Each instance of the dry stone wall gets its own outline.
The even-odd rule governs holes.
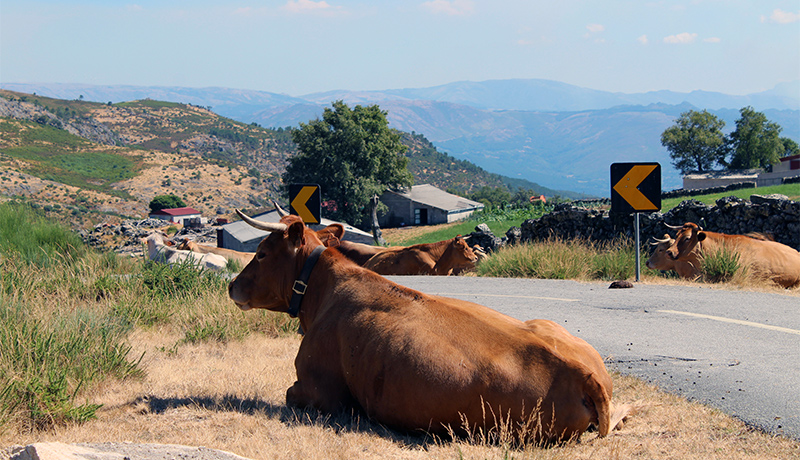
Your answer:
[[[663,224],[680,225],[686,222],[695,222],[707,230],[727,234],[741,234],[756,232],[772,235],[775,240],[800,251],[800,202],[790,200],[782,195],[752,195],[749,201],[733,197],[723,197],[710,207],[696,200],[687,200],[665,213],[640,213],[640,237],[643,242],[654,237],[661,237],[669,231]],[[597,241],[609,240],[622,236],[634,238],[634,218],[632,214],[620,214],[594,209],[579,208],[568,204],[559,204],[550,214],[523,222],[520,228],[519,242],[544,240],[552,236],[568,239],[579,237]]]

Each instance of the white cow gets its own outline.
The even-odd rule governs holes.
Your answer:
[[[157,261],[169,264],[174,264],[189,261],[196,265],[207,269],[216,270],[224,270],[227,264],[227,260],[222,256],[215,254],[205,254],[184,250],[179,250],[167,244],[166,238],[161,233],[153,233],[146,239],[148,250],[148,255],[151,260]]]

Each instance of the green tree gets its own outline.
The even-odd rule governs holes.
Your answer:
[[[162,209],[166,209],[177,208],[186,206],[185,202],[179,197],[175,195],[159,195],[155,197],[150,201],[149,205],[151,213],[158,211]]]
[[[337,101],[323,111],[322,118],[311,121],[292,131],[292,137],[299,150],[298,154],[289,159],[283,179],[285,184],[298,183],[313,183],[320,184],[325,217],[350,223],[354,225],[362,225],[370,220],[371,211],[370,200],[373,196],[382,194],[386,189],[411,186],[414,178],[407,169],[408,160],[403,154],[407,147],[400,142],[400,135],[389,128],[385,113],[377,105],[348,107],[343,101]]]
[[[732,169],[739,169],[766,168],[777,163],[786,150],[783,142],[780,137],[781,128],[777,123],[769,122],[763,112],[757,112],[750,106],[740,109],[740,119],[736,121],[736,128],[727,138],[727,149],[731,156],[730,165]]]
[[[666,129],[661,136],[661,143],[668,150],[674,166],[684,174],[693,171],[702,172],[710,170],[715,163],[725,166],[725,136],[722,131],[725,125],[724,121],[705,110],[701,112],[691,110],[681,114],[673,126]]]
[[[499,207],[510,202],[512,198],[511,193],[506,189],[498,187],[483,186],[470,194],[466,197],[471,200],[483,203],[488,208],[494,208]]]
[[[782,157],[797,155],[800,151],[800,147],[796,141],[786,137],[780,138],[783,145],[784,151]]]

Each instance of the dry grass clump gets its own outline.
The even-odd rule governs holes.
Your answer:
[[[122,441],[203,446],[229,451],[252,459],[454,459],[592,459],[596,458],[643,459],[788,459],[800,456],[800,443],[754,430],[718,411],[663,392],[634,378],[613,374],[617,402],[644,400],[649,405],[630,419],[623,429],[603,438],[587,432],[579,441],[556,447],[514,446],[506,442],[490,443],[479,435],[464,439],[449,440],[418,433],[400,433],[373,422],[358,413],[323,414],[313,410],[285,406],[285,391],[294,381],[293,361],[299,344],[298,336],[273,338],[258,334],[224,344],[211,342],[170,347],[181,339],[180,332],[167,327],[135,331],[131,336],[132,353],[145,354],[141,364],[146,373],[144,378],[121,381],[107,381],[80,396],[93,404],[102,404],[96,419],[80,424],[69,424],[45,431],[7,432],[0,435],[0,445],[53,441],[68,443]]]

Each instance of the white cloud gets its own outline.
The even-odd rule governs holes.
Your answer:
[[[647,35],[642,35],[636,39],[637,41],[643,45],[647,45],[649,41]]]
[[[452,16],[473,14],[474,10],[474,2],[471,0],[433,0],[422,3],[422,7],[433,13],[450,15]]]
[[[720,43],[721,41],[722,40],[718,37],[710,37],[703,40],[703,41],[707,43]]]
[[[334,8],[324,0],[316,2],[312,0],[289,0],[282,8],[287,11],[294,13],[301,13],[325,11],[330,10]]]
[[[694,42],[697,37],[697,33],[691,33],[685,32],[680,34],[668,36],[663,39],[663,42],[669,44],[689,44]]]
[[[762,16],[761,19],[762,22],[766,22],[768,21],[780,24],[787,24],[795,22],[800,21],[800,13],[789,12],[778,9],[775,9],[769,17]]]
[[[599,24],[590,24],[586,26],[587,30],[592,33],[596,33],[603,32],[605,29],[603,25]]]

